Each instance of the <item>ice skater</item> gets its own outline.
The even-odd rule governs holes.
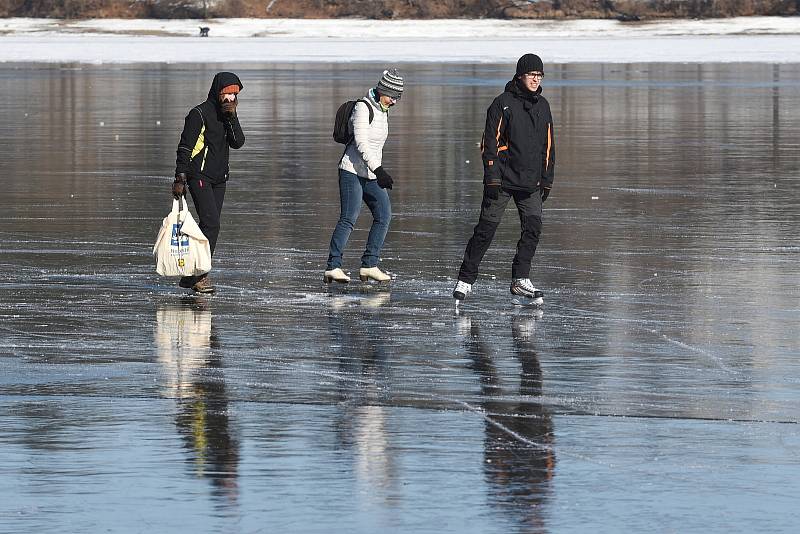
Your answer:
[[[206,101],[192,108],[186,117],[177,152],[176,169],[172,192],[175,198],[185,195],[188,185],[198,216],[200,229],[208,239],[213,257],[220,228],[220,220],[227,181],[229,177],[229,148],[238,149],[244,145],[245,139],[237,114],[238,96],[243,86],[238,76],[229,72],[220,72],[215,75]],[[180,287],[193,289],[196,293],[214,293],[214,287],[208,272],[198,276],[182,277],[179,282]]]
[[[544,74],[543,62],[538,55],[525,54],[518,60],[515,75],[506,85],[503,93],[494,99],[487,111],[486,123],[481,145],[484,170],[482,203],[479,220],[466,248],[452,297],[460,301],[468,297],[477,278],[479,265],[491,243],[509,201],[513,198],[520,218],[521,234],[512,264],[510,293],[537,305],[543,304],[543,293],[534,287],[530,279],[531,263],[537,247],[542,227],[542,204],[548,197],[553,183],[555,166],[553,121],[549,104],[543,96],[541,84]]]
[[[359,277],[362,281],[388,282],[391,277],[378,267],[380,256],[392,215],[388,190],[392,189],[393,179],[382,165],[382,150],[388,135],[388,111],[400,100],[405,82],[395,68],[384,71],[377,85],[369,90],[364,98],[357,101],[350,118],[353,136],[348,144],[338,165],[340,200],[340,215],[330,240],[329,255],[323,279],[325,283],[348,283],[351,279],[342,269],[343,253],[360,212],[362,199],[371,211],[373,220],[367,239],[366,248],[362,255]]]

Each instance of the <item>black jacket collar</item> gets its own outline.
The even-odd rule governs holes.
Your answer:
[[[516,97],[525,101],[530,102],[533,104],[537,103],[542,91],[542,86],[540,85],[535,92],[528,91],[516,76],[506,84],[505,91],[511,93]]]

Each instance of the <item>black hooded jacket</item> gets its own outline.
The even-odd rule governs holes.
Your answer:
[[[176,174],[185,173],[189,179],[202,177],[212,183],[221,183],[227,181],[229,173],[229,148],[237,149],[244,145],[245,139],[237,116],[223,116],[218,97],[219,92],[228,85],[238,85],[241,91],[243,85],[235,74],[228,72],[221,72],[215,75],[206,101],[191,109],[185,119],[185,123],[177,150]]]
[[[553,122],[549,104],[545,98],[541,96],[541,85],[534,94],[520,86],[521,82],[514,78],[506,84],[504,93],[496,97],[487,111],[486,125],[481,144],[484,168],[484,183],[488,185],[502,185],[504,189],[534,192],[541,186],[551,187],[554,179],[554,167],[555,163]]]

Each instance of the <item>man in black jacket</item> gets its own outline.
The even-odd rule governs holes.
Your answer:
[[[534,304],[542,304],[543,293],[534,287],[529,278],[532,260],[538,243],[542,225],[542,204],[547,199],[553,183],[555,162],[553,122],[549,104],[541,94],[541,83],[544,73],[542,60],[535,54],[525,54],[518,61],[514,78],[506,84],[505,91],[494,99],[487,112],[486,124],[481,145],[484,169],[484,187],[480,218],[468,243],[453,293],[454,299],[463,300],[469,295],[478,275],[478,268],[493,238],[508,202],[513,198],[519,214],[521,225],[521,234],[512,266],[511,294],[532,298]]]
[[[244,145],[245,139],[237,115],[238,93],[244,88],[238,77],[231,72],[220,72],[215,75],[206,101],[192,108],[186,117],[177,152],[176,171],[172,191],[176,199],[185,194],[188,185],[199,219],[199,227],[209,241],[212,256],[214,252],[220,228],[220,218],[229,171],[229,148],[238,149]],[[181,287],[190,288],[199,293],[212,293],[214,289],[210,276],[206,273],[197,277],[182,277],[179,283]]]

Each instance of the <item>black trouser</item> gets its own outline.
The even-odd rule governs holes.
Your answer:
[[[466,248],[458,279],[472,285],[477,279],[479,265],[489,247],[509,201],[513,198],[519,214],[521,226],[521,234],[512,266],[512,278],[528,278],[530,274],[531,262],[538,244],[542,226],[542,202],[539,192],[509,191],[501,188],[497,200],[491,199],[484,195],[481,207],[480,219]]]
[[[190,192],[199,218],[198,225],[203,233],[209,241],[212,257],[214,252],[220,228],[220,220],[226,187],[226,183],[213,184],[204,179],[191,178],[188,182]]]

